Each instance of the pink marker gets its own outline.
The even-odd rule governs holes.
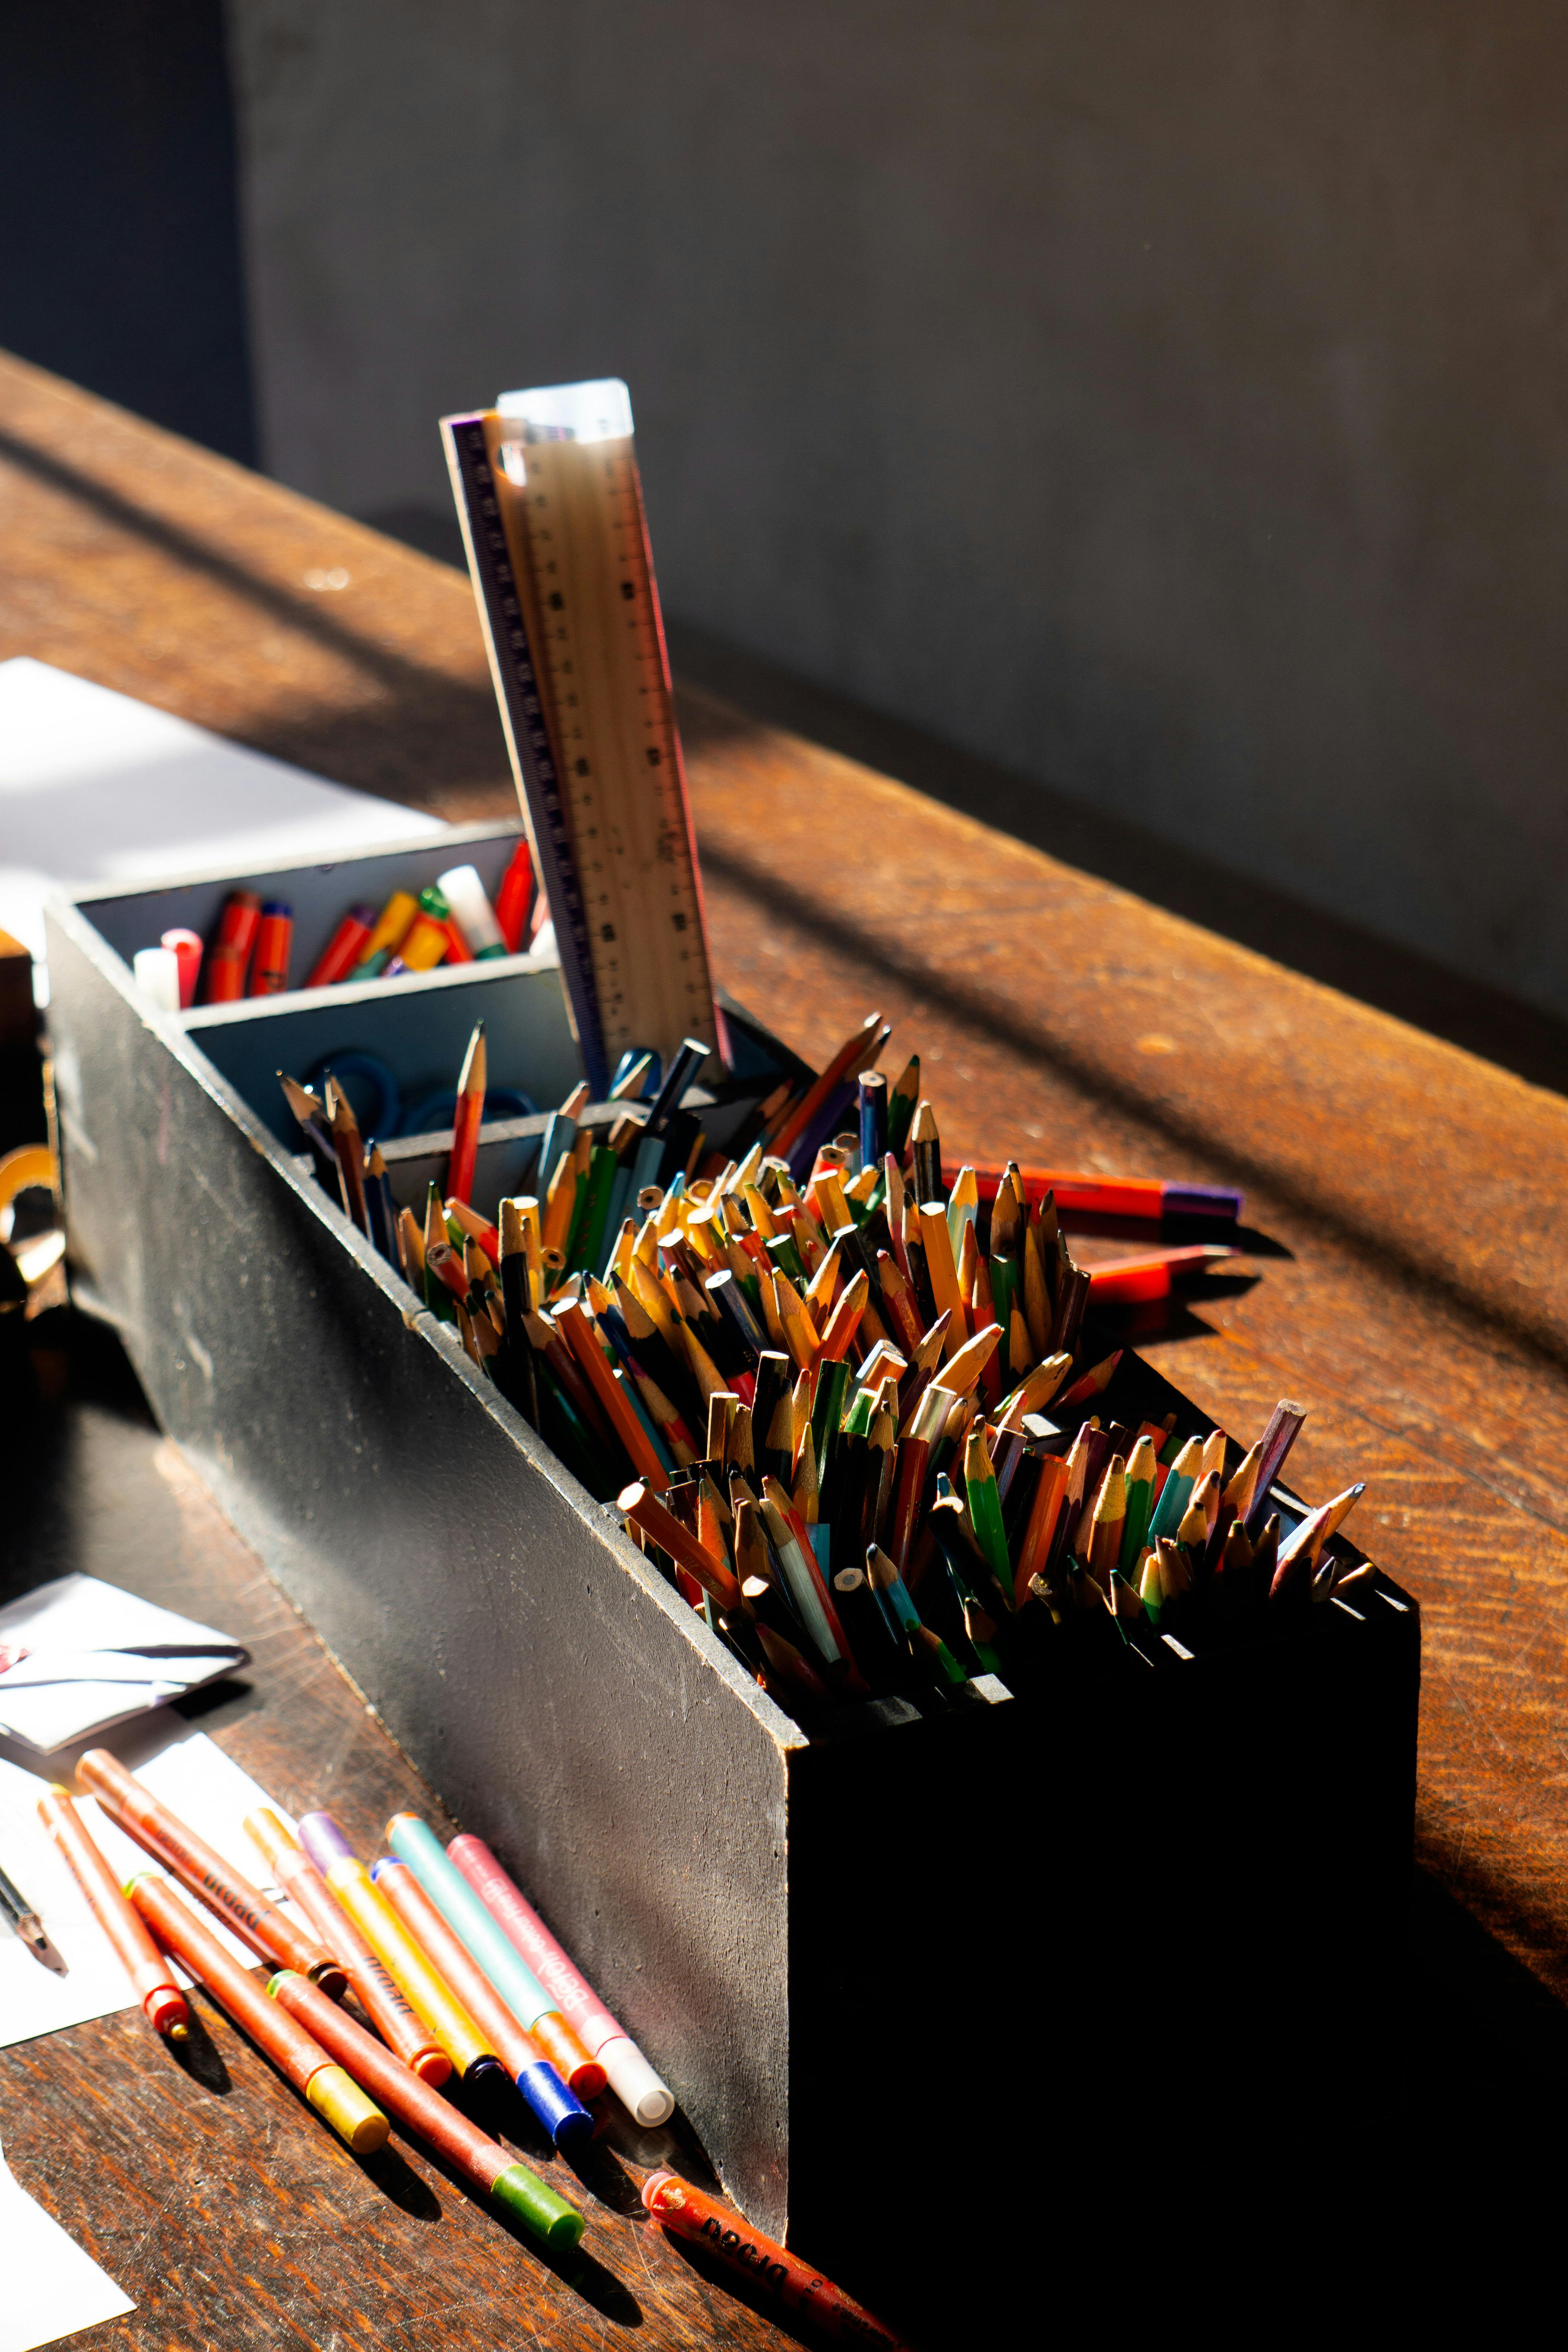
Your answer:
[[[634,2117],[647,2127],[664,2123],[674,2111],[675,2097],[629,2036],[599,1999],[484,1842],[472,1834],[460,1834],[447,1846],[447,1858],[478,1895],[551,1995],[588,2051],[603,2066],[611,2088]]]

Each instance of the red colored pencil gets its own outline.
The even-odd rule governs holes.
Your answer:
[[[1243,1194],[1231,1188],[1188,1184],[1164,1180],[1118,1179],[1080,1172],[1026,1168],[1019,1171],[1028,1198],[1041,1199],[1047,1191],[1053,1192],[1058,1212],[1119,1216],[1157,1221],[1167,1216],[1204,1216],[1235,1223],[1242,1214]],[[1005,1171],[998,1163],[972,1162],[981,1201],[994,1201]],[[956,1180],[960,1162],[942,1162],[942,1183],[949,1192]]]
[[[458,1104],[446,1194],[467,1204],[471,1201],[478,1144],[485,1098],[487,1069],[482,1020],[472,1033],[459,1077]]]

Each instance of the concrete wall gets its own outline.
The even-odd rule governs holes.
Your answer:
[[[1542,1004],[1568,1012],[1568,25],[1540,0],[1320,0],[1310,7],[1264,0],[795,0],[785,8],[721,0],[229,0],[263,446],[278,475],[362,514],[447,501],[434,418],[514,384],[616,372],[631,383],[662,588],[672,614]]]

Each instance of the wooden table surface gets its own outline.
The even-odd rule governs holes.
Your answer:
[[[687,692],[681,711],[718,975],[805,1055],[819,1060],[873,1004],[896,1024],[889,1064],[918,1048],[946,1141],[962,1150],[1246,1185],[1254,1276],[1135,1334],[1169,1376],[1245,1440],[1282,1394],[1310,1408],[1291,1469],[1311,1496],[1365,1478],[1362,1540],[1422,1602],[1426,1629],[1412,2000],[1443,2041],[1441,2082],[1415,2068],[1410,2098],[1426,2155],[1477,2170],[1476,2135],[1530,2126],[1562,2092],[1568,1967],[1568,1508],[1562,1466],[1568,1454],[1568,1104],[838,758]],[[332,777],[461,820],[515,806],[468,586],[457,573],[16,362],[0,362],[0,655],[31,653]],[[34,2100],[5,2134],[19,2174],[104,2260],[142,2307],[89,2340],[152,2346],[598,2344],[639,2304],[645,2345],[783,2341],[634,2221],[595,2206],[593,2240],[619,2284],[558,2280],[433,2175],[384,2180],[337,2155],[233,2034],[216,2029],[237,2095],[220,2102],[165,2067],[130,2018],[6,2053],[5,2071]],[[218,1737],[289,1805],[324,1792],[363,1834],[413,1784],[406,1768],[167,1449],[153,1447],[187,1599],[258,1644],[253,1698],[218,1721]],[[112,1556],[112,1482],[93,1524]],[[113,2182],[79,2168],[91,2147]]]

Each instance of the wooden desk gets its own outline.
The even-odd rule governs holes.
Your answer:
[[[690,694],[681,706],[719,974],[807,1055],[821,1057],[873,1003],[897,1023],[891,1058],[915,1046],[952,1144],[1123,1172],[1245,1181],[1261,1279],[1142,1330],[1139,1344],[1232,1429],[1250,1433],[1283,1393],[1312,1412],[1291,1467],[1310,1496],[1368,1480],[1359,1532],[1426,1612],[1415,1957],[1412,1985],[1388,1990],[1432,2025],[1443,2062],[1412,2081],[1414,2134],[1435,2160],[1478,2170],[1469,2141],[1533,2122],[1568,2071],[1559,2001],[1568,1988],[1568,1860],[1564,1358],[1568,1348],[1568,1106],[1536,1089],[826,753]],[[513,804],[468,587],[457,574],[14,362],[0,368],[0,654],[30,652],[352,783],[462,818]],[[254,2136],[168,2088],[129,2021],[60,2040],[123,2055],[126,2095],[179,2128],[155,2162],[125,2148],[125,2235],[72,2163],[90,2139],[54,2095],[49,2133],[6,2132],[21,2170],[145,2302],[125,2341],[239,2346],[323,2340],[362,2281],[354,2344],[491,2343],[482,2273],[465,2252],[487,2226],[444,2189],[441,2250],[333,2156],[255,2062],[234,2056]],[[290,1803],[320,1791],[321,1756],[334,1759],[334,1801],[367,1835],[403,1770],[272,1595],[258,1586],[252,1602],[277,1631],[257,1677],[261,1710],[220,1733]],[[676,2257],[616,2221],[622,2275],[650,2309],[644,2342],[681,2341],[680,2326],[752,2327],[682,2279]],[[598,2341],[594,2308],[544,2279],[542,2341]],[[234,1542],[172,1465],[170,1489],[203,1557],[233,1557]],[[225,2259],[264,2288],[212,2316],[218,2257],[193,2210],[225,2220]],[[72,2052],[46,2043],[5,2062],[32,2084],[89,2084]],[[452,2301],[411,2335],[404,2294],[417,2260]],[[267,2231],[272,2193],[303,2209],[289,2231]],[[307,584],[341,566],[351,584],[336,592]],[[222,2147],[194,2177],[190,2148]]]

